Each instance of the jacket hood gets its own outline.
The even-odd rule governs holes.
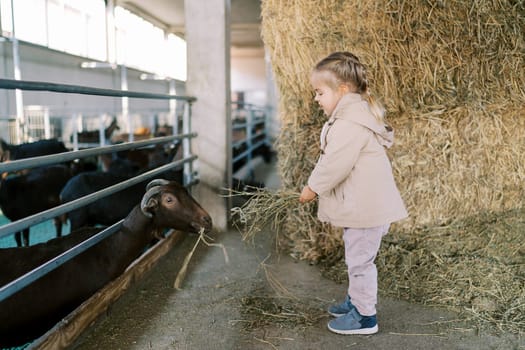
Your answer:
[[[330,118],[332,120],[339,119],[352,121],[365,127],[374,132],[379,143],[388,148],[393,145],[394,137],[393,129],[389,126],[378,121],[371,111],[367,101],[363,99],[361,95],[356,93],[346,93],[340,100],[336,106]]]

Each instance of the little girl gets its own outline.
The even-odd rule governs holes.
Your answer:
[[[321,132],[321,154],[300,196],[300,202],[305,203],[319,197],[318,216],[320,220],[342,228],[349,282],[348,293],[343,302],[329,307],[328,312],[336,317],[327,324],[330,331],[340,334],[372,334],[378,331],[376,316],[377,290],[377,270],[374,262],[383,236],[387,233],[391,223],[407,217],[407,212],[394,180],[390,162],[384,148],[393,145],[393,130],[384,123],[382,106],[371,98],[365,68],[356,56],[348,52],[335,52],[318,62],[311,75],[311,83],[315,91],[315,99],[329,118]]]

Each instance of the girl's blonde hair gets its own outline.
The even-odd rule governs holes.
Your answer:
[[[372,113],[380,122],[384,122],[384,118],[385,110],[381,103],[372,97],[369,88],[366,72],[366,68],[355,55],[349,52],[334,52],[317,63],[312,72],[329,72],[334,79],[326,82],[334,89],[337,89],[340,84],[348,85],[350,89],[359,94],[368,102]]]

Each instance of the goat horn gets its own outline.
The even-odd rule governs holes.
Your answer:
[[[147,184],[146,188],[146,192],[150,190],[153,187],[158,186],[165,185],[169,184],[169,181],[164,179],[154,179]]]
[[[153,216],[153,215],[145,210],[145,208],[150,198],[160,192],[162,190],[158,187],[155,187],[148,190],[143,197],[141,203],[141,210],[144,215],[150,218]]]

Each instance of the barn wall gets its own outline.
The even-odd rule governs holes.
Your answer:
[[[81,69],[79,63],[90,60],[85,58],[53,50],[26,42],[19,42],[22,80],[41,81],[114,89],[121,89],[120,69]],[[268,93],[269,85],[272,92],[274,83],[271,76],[271,72],[267,72],[264,50],[249,48],[233,48],[231,66],[231,91],[242,91],[246,93],[247,102],[269,107],[270,119],[275,121],[275,97]],[[48,106],[55,115],[67,115],[73,113],[95,113],[104,112],[117,115],[121,110],[121,100],[117,98],[70,94],[24,91],[23,96],[24,105],[37,105]],[[142,71],[128,68],[128,89],[132,91],[142,91],[156,93],[168,93],[169,87],[167,81],[139,80]],[[13,78],[13,70],[11,41],[0,41],[0,76],[9,79]],[[169,107],[167,101],[140,99],[129,99],[130,112],[139,111],[167,111]],[[14,91],[0,89],[0,118],[6,118],[15,115],[15,102]],[[185,88],[185,82],[176,81],[176,90],[178,95],[186,95]],[[178,103],[178,110],[181,114],[182,103]],[[275,127],[274,134],[278,133]]]
[[[82,62],[91,60],[85,58],[71,55],[28,43],[20,42],[19,51],[22,80],[43,81],[76,85],[82,85],[100,88],[120,89],[120,69],[113,70],[108,68],[98,69],[84,69],[79,67]],[[116,113],[120,111],[121,103],[119,98],[102,97],[72,94],[23,91],[24,105],[47,105],[58,111],[102,111]],[[145,91],[155,93],[168,93],[168,83],[164,81],[140,80],[141,71],[128,68],[128,89],[135,91]],[[13,80],[12,50],[10,41],[5,41],[0,44],[0,55],[3,63],[0,67],[0,72],[3,77]],[[142,110],[149,109],[168,109],[168,101],[163,101],[140,99],[130,99],[130,109]],[[0,95],[2,99],[0,106],[0,116],[14,115],[14,93],[8,93],[10,99],[6,100],[6,93],[3,89]],[[177,85],[177,94],[184,94],[184,83],[180,81]]]
[[[231,80],[232,92],[244,92],[244,102],[264,106],[267,100],[266,93],[266,85],[264,53],[264,49],[237,49],[233,48],[231,52]]]

